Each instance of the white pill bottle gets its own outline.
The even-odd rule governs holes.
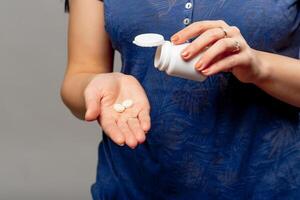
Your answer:
[[[174,45],[169,41],[165,41],[163,36],[159,34],[151,33],[145,33],[147,34],[142,34],[135,37],[133,43],[141,47],[157,47],[154,60],[154,65],[158,70],[166,72],[169,75],[173,76],[192,80],[197,81],[203,81],[207,78],[203,74],[195,69],[195,65],[197,61],[201,58],[201,53],[192,59],[188,61],[182,60],[181,53],[184,48],[190,44],[186,43],[179,45]]]

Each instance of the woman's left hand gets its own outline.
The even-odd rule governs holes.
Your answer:
[[[192,38],[198,37],[195,40],[183,50],[181,55],[184,60],[189,60],[207,48],[200,59],[196,64],[195,68],[205,75],[208,76],[221,72],[232,72],[241,82],[248,83],[254,83],[262,77],[263,75],[261,67],[262,65],[258,55],[258,51],[251,48],[249,46],[238,28],[234,26],[230,26],[225,22],[221,20],[216,21],[202,21],[196,22],[183,29],[172,36],[171,40],[173,44],[181,44]]]

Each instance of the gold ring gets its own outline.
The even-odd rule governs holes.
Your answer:
[[[224,35],[223,38],[227,38],[228,36],[227,31],[222,27],[218,27],[223,31]]]
[[[235,53],[235,52],[239,52],[240,50],[240,43],[237,41],[235,41],[234,46],[234,48],[232,52]]]

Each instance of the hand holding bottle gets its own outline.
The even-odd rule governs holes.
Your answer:
[[[266,69],[262,68],[262,61],[258,55],[258,51],[250,48],[248,44],[237,27],[228,25],[227,23],[221,20],[215,21],[201,21],[193,23],[175,34],[171,37],[171,41],[176,45],[181,44],[190,39],[195,38],[186,48],[182,50],[181,55],[184,60],[189,60],[193,58],[206,48],[209,47],[195,65],[195,68],[200,72],[206,76],[210,76],[220,72],[232,72],[241,82],[248,83],[254,83],[266,76]]]

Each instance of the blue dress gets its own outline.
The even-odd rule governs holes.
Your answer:
[[[255,49],[299,58],[300,40],[300,1],[294,0],[152,0],[104,0],[105,16],[105,28],[109,35],[114,49],[118,50],[122,56],[122,72],[136,77],[144,88],[150,101],[152,126],[145,143],[133,150],[126,146],[120,147],[112,142],[104,133],[99,148],[99,159],[96,181],[91,188],[93,200],[149,200],[246,199],[300,199],[300,109],[273,98],[254,85],[241,83],[230,73],[222,73],[209,77],[205,82],[197,82],[169,76],[153,67],[155,48],[141,48],[132,43],[135,35],[152,32],[162,34],[167,40],[176,32],[184,28],[189,18],[190,23],[203,20],[214,20],[221,19],[232,25],[239,27],[248,44]],[[188,2],[192,3],[192,7],[185,6]]]

